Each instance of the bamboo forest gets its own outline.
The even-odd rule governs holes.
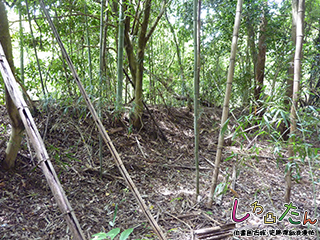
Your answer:
[[[59,0],[0,0],[0,239],[75,240],[129,239],[140,240],[156,239],[167,240],[230,239],[320,239],[320,110],[320,0]]]

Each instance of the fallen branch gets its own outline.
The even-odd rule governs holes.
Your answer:
[[[135,137],[138,147],[142,154],[145,159],[146,157],[146,156],[142,149],[142,148],[139,141],[137,137],[135,135]]]
[[[48,184],[63,215],[73,235],[74,239],[79,240],[85,239],[85,238],[75,214],[67,198],[54,169],[51,162],[42,139],[31,114],[23,97],[21,92],[19,90],[18,86],[5,55],[4,51],[0,42],[0,68],[2,76],[3,76],[4,82],[13,101],[18,110],[20,116],[28,136],[29,136],[38,158],[38,162],[47,180]]]
[[[88,167],[84,169],[83,168],[82,172],[93,172],[97,174],[97,175],[100,174],[101,174],[100,169],[100,167]],[[114,175],[109,173],[105,171],[103,171],[102,174],[102,176],[108,177],[112,179],[122,180],[124,181],[125,179],[119,176]]]
[[[211,221],[220,226],[222,226],[222,224],[216,220],[214,219],[204,212],[202,212],[202,216],[203,215]]]
[[[165,168],[178,168],[189,169],[193,170],[197,167],[194,166],[190,166],[176,165],[163,164],[162,167]],[[212,170],[212,168],[200,167],[199,166],[199,170]]]
[[[166,214],[173,218],[174,219],[175,219],[180,222],[187,226],[191,231],[192,231],[192,230],[191,226],[182,220],[175,216],[167,212],[164,213]]]

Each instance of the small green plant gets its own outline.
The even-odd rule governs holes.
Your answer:
[[[178,231],[178,229],[177,228],[173,228],[167,231],[168,233]]]
[[[107,233],[101,232],[93,235],[93,238],[90,240],[100,240],[109,239],[113,240],[120,232],[120,228],[114,228]],[[119,240],[124,240],[128,239],[129,235],[133,232],[133,228],[131,228],[124,230],[121,234]]]
[[[114,228],[107,233],[101,232],[93,235],[91,240],[100,240],[109,239],[113,240],[120,232],[121,231],[120,228]],[[124,230],[121,234],[119,240],[124,240],[128,239],[129,235],[133,232],[133,228],[131,228]],[[118,205],[116,204],[114,213],[113,220],[109,222],[109,225],[113,227],[115,226],[115,221],[117,213]]]
[[[179,201],[184,199],[181,197],[176,197],[178,198],[174,198],[170,200],[170,204],[171,203],[175,201]]]
[[[1,125],[0,123],[0,133],[3,134],[7,132],[7,126],[2,123]]]
[[[117,213],[118,205],[116,204],[114,213],[113,220],[109,222],[109,225],[113,227],[115,226],[115,221]]]
[[[133,126],[131,123],[130,126],[128,128],[128,138],[129,136],[129,135],[133,133]]]

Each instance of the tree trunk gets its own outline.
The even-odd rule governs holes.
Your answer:
[[[238,36],[240,25],[241,19],[241,15],[243,0],[238,0],[236,9],[235,24],[234,22],[233,36],[231,48],[230,61],[229,65],[227,83],[226,90],[223,107],[223,111],[221,121],[217,150],[215,162],[215,167],[213,175],[212,180],[207,206],[209,209],[212,205],[213,199],[213,195],[215,191],[217,184],[218,177],[220,166],[222,151],[224,140],[224,132],[225,126],[228,122],[229,104],[231,93],[231,89],[234,73],[235,60],[237,47]]]
[[[133,125],[136,129],[140,129],[142,127],[142,123],[143,103],[143,91],[142,93],[143,85],[143,65],[144,49],[138,49],[137,56],[139,60],[137,62],[136,83],[135,81],[135,102],[133,120]]]
[[[245,98],[248,98],[248,100],[252,97],[250,96],[254,96],[254,92],[256,87],[255,76],[256,76],[257,60],[257,53],[255,41],[255,35],[256,35],[254,30],[253,23],[254,19],[252,15],[249,14],[246,18],[246,28],[248,37],[247,41],[247,45],[249,46],[250,53],[253,65],[253,74],[251,73],[251,69],[250,67],[248,72],[250,75],[250,80],[248,88],[249,92]],[[253,10],[252,6],[251,5],[247,5],[248,11],[247,9],[248,12],[252,12]],[[248,64],[249,63],[250,64],[249,60],[247,63]],[[249,89],[253,89],[253,91],[251,90]],[[252,87],[252,88],[250,87],[251,85]]]
[[[133,126],[138,129],[142,127],[142,123],[143,103],[142,104],[143,96],[142,90],[143,80],[143,65],[144,61],[145,49],[147,41],[146,37],[149,21],[151,9],[151,0],[146,0],[145,4],[144,5],[144,15],[138,39],[138,44],[137,57],[136,61],[137,67],[135,87],[135,105],[133,122]]]
[[[198,200],[199,192],[199,126],[198,122],[199,116],[199,85],[200,63],[200,20],[201,4],[201,0],[195,0],[193,1],[194,27],[194,81],[194,130],[195,142],[194,153],[195,157],[196,175],[196,196]]]
[[[291,59],[290,63],[289,61],[286,89],[286,96],[284,100],[284,104],[287,108],[289,111],[290,101],[291,97],[292,99],[293,92],[293,88],[294,68],[294,54],[292,54]],[[291,39],[293,44],[296,45],[297,17],[299,0],[292,0],[292,20]],[[290,132],[288,125],[287,127],[284,121],[283,121],[280,126],[280,131],[284,140],[287,141],[289,138],[289,130]]]
[[[153,33],[158,23],[164,12],[165,6],[165,1],[163,1],[161,10],[159,14],[155,20],[148,33],[147,32],[150,17],[151,9],[151,0],[146,0],[144,4],[143,19],[139,31],[138,40],[137,53],[135,58],[134,51],[134,47],[130,38],[130,18],[131,17],[127,16],[125,22],[125,32],[124,37],[126,53],[127,53],[130,71],[131,71],[132,79],[135,85],[135,94],[134,113],[130,116],[132,120],[133,126],[137,129],[141,129],[143,122],[142,123],[143,103],[143,94],[142,90],[143,86],[143,74],[144,58],[146,45],[148,41]],[[138,25],[135,26],[136,31],[138,31]],[[136,16],[140,16],[142,14],[136,14]]]
[[[121,0],[119,4],[119,26],[118,37],[119,41],[118,42],[118,53],[117,72],[117,92],[116,105],[116,109],[120,109],[122,105],[122,100],[123,80],[123,58],[124,38],[124,16],[123,5],[123,1]]]
[[[250,52],[252,59],[253,65],[253,79],[255,78],[256,74],[257,56],[256,46],[255,41],[255,34],[252,21],[253,21],[251,17],[249,16],[248,15],[246,19],[247,33],[248,37],[248,41],[247,43],[250,48]],[[254,80],[253,82],[253,86],[255,84]],[[251,71],[250,72],[251,74]]]
[[[10,139],[8,143],[6,151],[6,156],[3,165],[4,169],[9,169],[14,167],[17,154],[20,149],[20,146],[22,138],[24,127],[17,109],[12,100],[6,88],[5,87],[5,92],[6,106],[11,122],[11,127],[12,127]],[[13,73],[15,72],[14,69],[12,50],[11,38],[10,38],[8,21],[4,3],[0,0],[0,41],[3,47],[5,54]]]
[[[297,114],[296,116],[298,98],[299,86],[301,78],[301,61],[303,41],[303,32],[304,18],[305,4],[305,0],[299,0],[298,9],[297,19],[296,36],[296,49],[294,59],[294,76],[293,87],[292,104],[290,114],[290,136],[289,140],[288,153],[290,161],[287,166],[287,170],[285,180],[286,178],[286,183],[285,202],[288,203],[290,202],[291,190],[292,185],[291,180],[291,167],[293,162],[294,152],[293,146],[295,142],[295,138],[294,134],[296,133],[296,122]]]
[[[266,32],[267,22],[265,10],[263,10],[260,27],[259,41],[258,46],[259,50],[257,60],[256,70],[255,77],[256,84],[255,85],[255,93],[254,91],[255,100],[258,101],[263,87],[264,77],[265,66],[266,52]]]
[[[85,8],[85,20],[86,36],[86,40],[88,47],[88,57],[89,73],[90,87],[91,87],[93,83],[92,78],[93,80],[92,71],[93,73],[92,68],[91,51],[91,49],[90,45],[91,45],[90,40],[89,29],[87,13],[88,14],[87,6],[86,2],[84,6]],[[92,92],[89,93],[92,94]]]
[[[289,64],[288,72],[287,85],[287,98],[285,99],[285,103],[289,108],[289,99],[293,98],[292,97],[293,92],[293,88],[294,68],[294,53],[291,58],[292,59],[290,63]],[[297,20],[298,8],[299,0],[292,0],[292,24],[291,35],[291,39],[294,45],[296,45],[296,38],[297,24]]]

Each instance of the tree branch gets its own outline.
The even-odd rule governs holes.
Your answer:
[[[149,39],[152,35],[158,23],[165,11],[166,5],[166,0],[165,0],[162,2],[162,6],[158,16],[157,17],[153,25],[150,30],[145,39],[145,42],[148,42]]]
[[[151,9],[151,0],[146,0],[145,5],[144,16],[143,21],[142,23],[140,32],[138,41],[138,45],[139,49],[143,50],[146,44],[146,34],[149,21]]]
[[[124,39],[125,45],[125,49],[127,54],[129,65],[130,70],[134,81],[136,80],[136,69],[135,58],[133,50],[133,46],[129,35],[130,25],[130,20],[129,16],[126,16],[125,23]],[[127,6],[128,5],[123,6],[126,8]],[[125,10],[126,12],[126,9]]]

